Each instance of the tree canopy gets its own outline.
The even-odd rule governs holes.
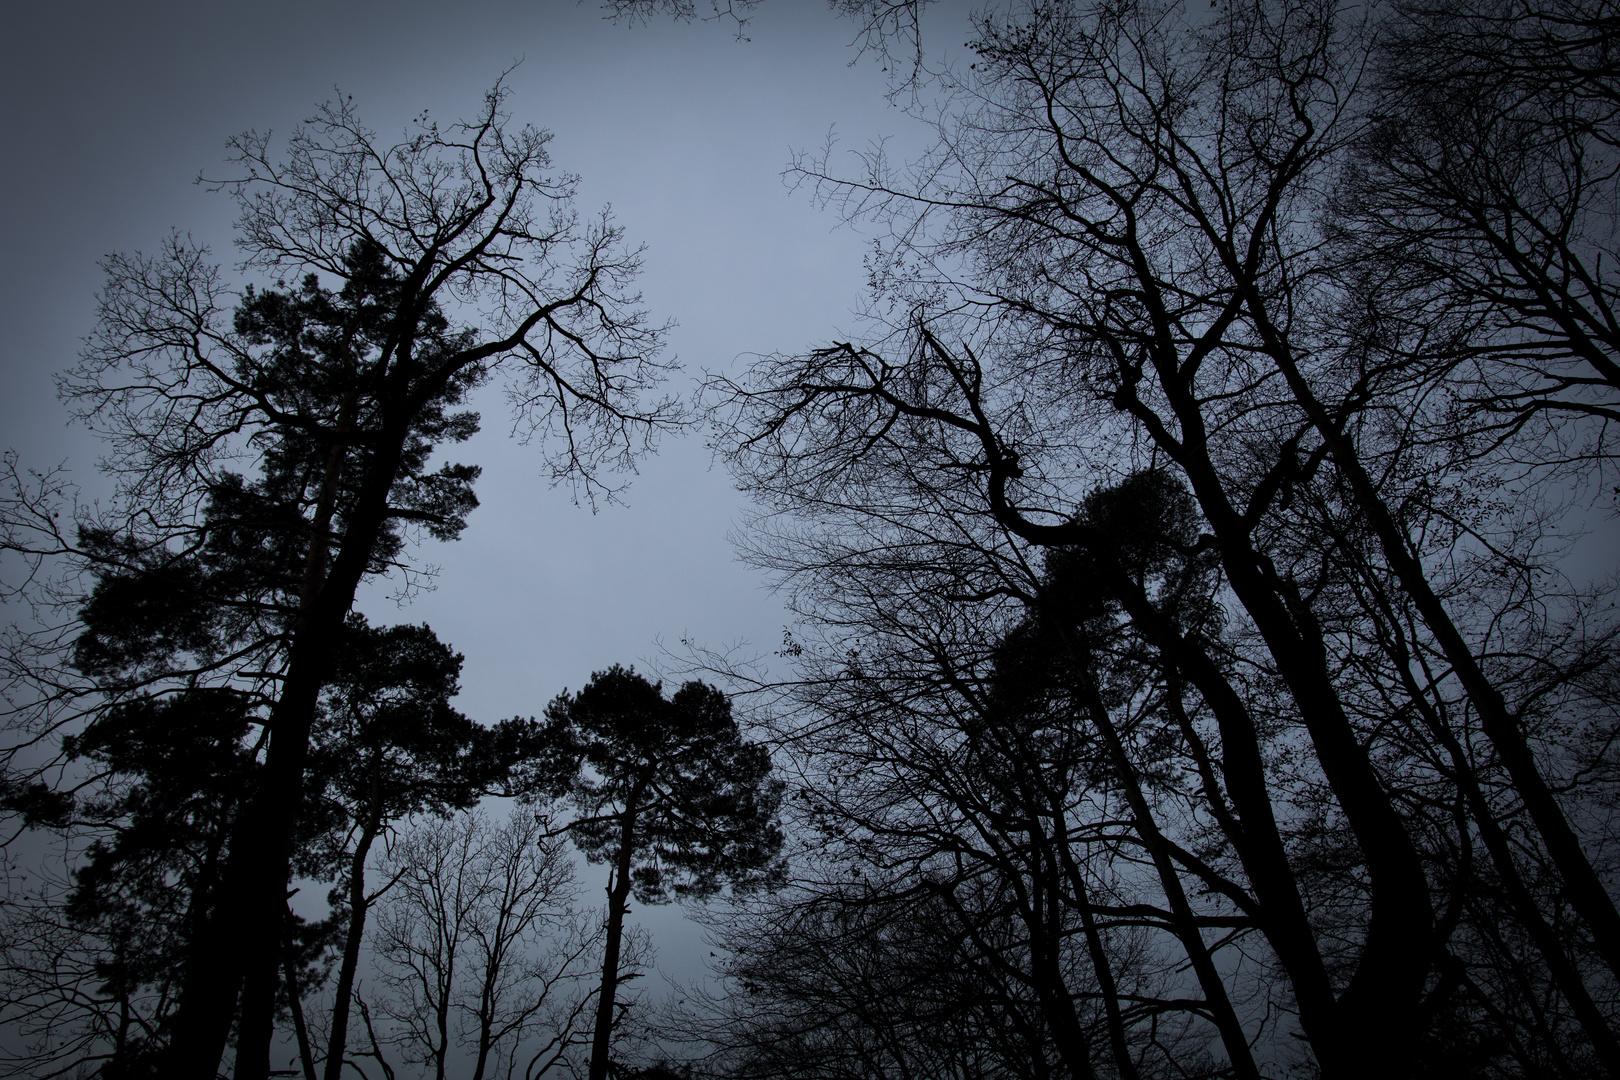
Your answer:
[[[997,0],[971,15],[967,62],[934,64],[921,0],[833,0],[892,77],[890,102],[932,125],[933,148],[904,163],[877,145],[845,171],[826,153],[797,155],[788,179],[871,241],[867,305],[837,338],[715,367],[700,394],[712,446],[752,503],[737,542],[795,611],[771,667],[693,646],[690,680],[672,690],[618,665],[553,699],[541,718],[482,726],[455,707],[463,659],[425,626],[374,627],[353,612],[366,584],[391,575],[407,594],[426,580],[417,545],[468,529],[480,471],[443,455],[478,430],[471,395],[504,376],[519,435],[540,436],[549,474],[594,504],[684,410],[657,395],[664,333],[631,292],[640,257],[608,217],[575,213],[576,179],[551,168],[548,134],[510,122],[499,83],[473,120],[379,141],[339,99],[281,144],[248,132],[218,187],[237,201],[244,269],[233,275],[178,232],[152,256],[110,256],[95,331],[60,385],[71,410],[107,438],[114,498],[74,509],[60,474],[11,471],[0,542],[35,621],[4,638],[10,729],[0,808],[62,844],[67,876],[16,889],[0,934],[16,1071],[213,1077],[231,1046],[239,1079],[261,1080],[290,1025],[306,1080],[406,1061],[446,1077],[460,1038],[478,1076],[572,1068],[591,1015],[589,1080],[623,1073],[630,902],[707,901],[720,981],[662,1030],[660,1051],[687,1039],[694,1076],[963,1080],[1620,1076],[1619,628],[1609,555],[1592,574],[1571,555],[1612,516],[1620,331],[1613,273],[1620,173],[1613,5],[1590,0],[1120,2]],[[729,19],[741,38],[756,1],[614,0],[620,19]],[[600,934],[568,906],[562,836],[610,874]],[[318,916],[293,916],[288,892],[313,879],[333,886]],[[520,796],[508,825],[489,827],[476,806],[490,792]]]
[[[771,777],[771,757],[764,746],[743,739],[725,693],[696,680],[683,684],[672,697],[628,667],[617,666],[598,672],[577,694],[561,693],[548,707],[539,742],[542,774],[573,803],[577,815],[567,830],[590,862],[612,865],[604,961],[590,1069],[592,1080],[608,1076],[610,1036],[615,1022],[620,942],[630,894],[644,903],[666,903],[673,897],[703,899],[727,884],[743,892],[780,883],[784,868],[779,855],[784,836],[776,820],[783,784]]]

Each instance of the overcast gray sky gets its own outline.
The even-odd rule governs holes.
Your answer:
[[[792,148],[817,147],[834,124],[848,147],[917,127],[884,101],[885,75],[847,47],[854,31],[813,0],[776,0],[760,9],[743,43],[726,23],[620,25],[606,22],[593,2],[533,0],[523,3],[56,4],[12,10],[4,68],[10,166],[2,176],[6,248],[0,276],[6,390],[0,441],[37,465],[65,462],[88,484],[97,449],[86,431],[66,427],[49,376],[71,361],[91,323],[102,254],[151,247],[172,227],[189,231],[229,262],[232,204],[192,182],[200,172],[222,173],[223,139],[248,127],[286,131],[337,88],[354,96],[362,118],[388,136],[425,108],[442,121],[475,112],[483,91],[513,61],[511,113],[554,132],[555,165],[581,175],[580,209],[610,204],[631,239],[649,245],[643,291],[654,317],[679,320],[669,347],[689,369],[730,367],[743,353],[798,348],[833,337],[861,296],[863,239],[785,188],[780,175]],[[485,434],[454,456],[484,465],[480,508],[460,543],[427,547],[422,557],[443,567],[437,591],[400,614],[374,596],[365,605],[376,620],[425,620],[468,655],[463,706],[484,719],[535,711],[565,685],[578,687],[593,669],[652,654],[654,638],[777,639],[783,617],[756,577],[735,564],[725,539],[738,503],[695,437],[668,440],[620,506],[593,516],[542,481],[539,455],[508,440],[505,409],[493,394],[483,403]]]
[[[152,247],[173,227],[190,232],[230,263],[231,202],[192,183],[199,173],[219,172],[227,136],[251,127],[285,132],[340,88],[374,129],[391,136],[425,108],[442,121],[475,113],[485,89],[517,60],[509,106],[515,120],[551,129],[555,166],[580,175],[580,211],[610,203],[632,241],[648,244],[643,290],[653,317],[679,320],[669,347],[691,371],[729,368],[753,352],[796,349],[835,338],[862,296],[864,239],[786,188],[780,176],[792,149],[817,148],[834,127],[848,149],[890,136],[901,153],[925,145],[927,133],[885,100],[886,74],[848,46],[856,31],[817,0],[767,0],[741,43],[728,23],[618,25],[604,21],[593,0],[518,0],[448,4],[370,0],[244,4],[181,2],[138,4],[103,2],[9,5],[1,66],[7,167],[0,177],[6,258],[0,261],[0,353],[4,366],[0,441],[34,467],[65,464],[94,491],[94,437],[66,425],[50,376],[71,362],[92,322],[101,255]],[[543,481],[538,453],[511,442],[498,396],[483,402],[485,432],[453,456],[484,465],[479,508],[460,543],[427,547],[422,558],[441,566],[437,590],[399,612],[378,593],[363,602],[374,622],[425,621],[467,656],[460,707],[484,721],[537,712],[563,687],[579,688],[594,669],[657,655],[656,641],[690,636],[712,645],[744,639],[769,649],[787,618],[757,575],[736,563],[726,538],[742,506],[696,436],[666,440],[662,455],[647,462],[622,506],[592,514]],[[961,17],[938,14],[930,44],[957,44],[965,36]],[[684,968],[700,948],[661,937],[664,967]]]

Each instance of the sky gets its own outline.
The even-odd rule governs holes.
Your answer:
[[[689,373],[734,370],[755,353],[796,350],[838,339],[861,301],[868,240],[790,189],[781,175],[794,150],[816,150],[833,134],[851,151],[883,138],[903,157],[927,146],[927,130],[888,102],[881,62],[850,47],[856,31],[817,0],[768,0],[753,15],[742,41],[729,21],[610,23],[591,0],[427,4],[416,0],[294,0],[277,4],[61,2],[9,5],[0,59],[7,166],[0,174],[5,259],[0,259],[0,447],[15,450],[26,467],[65,466],[90,495],[99,489],[94,434],[67,424],[51,376],[71,364],[92,324],[101,257],[153,247],[174,228],[190,234],[230,265],[233,204],[194,181],[222,169],[226,137],[250,128],[284,133],[337,93],[352,95],[361,118],[387,137],[425,109],[440,121],[475,115],[485,91],[508,67],[512,118],[551,130],[554,165],[581,177],[577,205],[584,216],[608,204],[631,241],[647,245],[642,291],[653,320],[676,319],[668,348]],[[372,622],[425,622],[466,656],[459,708],[483,722],[538,713],[552,697],[614,662],[656,667],[661,643],[750,644],[768,652],[789,618],[760,575],[737,562],[728,540],[745,508],[722,469],[712,468],[700,431],[664,440],[661,454],[644,462],[625,501],[594,514],[545,481],[540,454],[511,440],[505,405],[495,393],[480,401],[485,430],[453,457],[483,466],[479,507],[459,543],[426,545],[419,559],[439,566],[435,590],[398,609],[381,587],[360,601]],[[704,952],[699,934],[677,928],[678,911],[653,918],[663,969],[685,976]],[[962,41],[964,21],[941,11],[927,30],[936,49]]]
[[[691,372],[732,369],[751,353],[798,349],[835,338],[862,297],[864,238],[786,187],[781,174],[793,149],[818,147],[834,129],[849,148],[919,127],[885,102],[883,72],[847,47],[854,29],[809,0],[765,4],[740,43],[730,23],[617,25],[572,0],[534,0],[519,4],[327,4],[35,5],[8,40],[4,79],[12,166],[1,177],[7,256],[0,268],[5,384],[0,441],[34,465],[66,464],[93,491],[97,446],[91,433],[66,425],[50,376],[72,362],[93,321],[99,259],[110,252],[150,249],[172,229],[186,230],[230,264],[233,204],[194,182],[199,173],[222,173],[225,137],[249,128],[285,131],[338,91],[353,95],[362,118],[386,136],[426,108],[441,121],[474,113],[486,88],[511,64],[513,118],[552,130],[555,166],[580,175],[580,211],[610,205],[631,241],[648,245],[642,289],[653,320],[676,319],[668,350]],[[756,575],[735,564],[726,539],[740,505],[722,471],[711,471],[700,433],[665,441],[662,455],[645,463],[622,508],[576,509],[566,489],[548,489],[538,452],[508,439],[508,413],[494,391],[481,402],[485,433],[453,456],[484,466],[479,509],[460,543],[424,547],[421,559],[441,566],[437,590],[396,615],[380,591],[364,600],[373,619],[426,621],[468,656],[462,707],[487,719],[535,711],[566,685],[578,687],[594,669],[655,654],[656,639],[779,640],[783,615]]]

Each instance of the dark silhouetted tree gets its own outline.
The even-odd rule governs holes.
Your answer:
[[[379,863],[382,875],[396,883],[381,899],[373,956],[381,994],[373,992],[369,1008],[392,1024],[382,1038],[438,1080],[455,1071],[453,1054],[458,1048],[472,1056],[467,1078],[543,1076],[588,1037],[592,979],[603,930],[589,914],[572,909],[577,884],[565,841],[548,830],[548,822],[519,806],[505,822],[492,821],[477,811],[418,824],[397,837]],[[381,1042],[372,1045],[372,1056],[381,1057]]]
[[[352,995],[369,910],[378,895],[367,891],[366,867],[376,840],[397,821],[426,813],[442,816],[472,807],[481,796],[499,791],[522,748],[511,723],[493,731],[480,727],[449,704],[458,691],[462,657],[440,642],[427,626],[370,627],[360,616],[351,614],[323,697],[309,765],[310,783],[319,788],[347,824],[345,843],[326,857],[344,865],[309,868],[342,879],[343,896],[334,895],[335,905],[347,910],[346,927],[327,1042],[324,1076],[337,1080],[343,1068]],[[381,890],[392,888],[394,881],[386,875]]]
[[[867,175],[846,179],[807,159],[800,173],[849,215],[882,223],[869,335],[799,355],[764,357],[744,380],[715,380],[733,464],[766,515],[750,544],[834,637],[908,633],[879,603],[910,613],[954,602],[961,612],[928,614],[930,628],[1038,591],[1030,568],[1076,558],[1162,683],[1149,697],[1166,739],[1109,746],[1107,695],[1091,714],[1122,796],[1166,774],[1166,748],[1188,765],[1174,789],[1198,833],[1218,829],[1220,866],[1202,860],[1185,832],[1148,858],[1162,884],[1189,871],[1251,917],[1322,1075],[1409,1074],[1469,1057],[1526,1072],[1620,1070],[1613,1007],[1612,851],[1596,823],[1612,804],[1615,636],[1607,593],[1559,584],[1561,540],[1579,525],[1564,495],[1596,489],[1608,417],[1601,361],[1614,214],[1605,50],[1607,14],[1576,6],[1404,5],[1390,12],[1261,0],[1197,11],[1172,5],[1015,4],[976,21],[975,66],[941,76],[946,116],[938,149],[910,173],[873,154]],[[1118,529],[1094,515],[1099,488],[1148,503],[1154,474],[1186,494],[1191,530],[1175,544],[1200,554],[1228,626],[1220,636],[1179,620]],[[1512,61],[1513,82],[1497,91],[1469,40],[1522,40],[1546,71]],[[1467,182],[1521,238],[1497,245],[1446,185]],[[1151,806],[1129,808],[1140,840],[1152,849]],[[1259,1020],[1241,1017],[1221,1035],[1234,1052]],[[1465,153],[1443,135],[1455,121],[1470,135]],[[1228,975],[1204,970],[1207,997]]]
[[[660,328],[648,325],[630,288],[640,260],[607,217],[583,222],[572,208],[573,177],[551,172],[546,132],[508,124],[499,85],[473,120],[442,127],[428,121],[391,146],[361,125],[348,99],[325,106],[278,151],[257,132],[231,140],[237,174],[217,182],[239,202],[238,240],[250,268],[297,276],[293,283],[240,291],[201,250],[175,235],[156,256],[110,257],[96,332],[60,387],[76,414],[106,436],[119,493],[109,506],[60,517],[61,485],[49,477],[34,483],[13,466],[3,543],[32,570],[60,559],[68,576],[34,584],[33,599],[77,611],[73,576],[89,569],[139,595],[123,609],[148,613],[174,636],[145,635],[136,620],[75,658],[85,677],[66,678],[62,623],[12,641],[10,671],[37,691],[13,719],[36,742],[68,730],[113,695],[190,682],[237,687],[265,702],[262,774],[241,814],[212,916],[202,929],[174,1020],[169,1076],[212,1080],[238,1014],[236,1072],[244,1080],[262,1080],[269,1066],[287,884],[320,702],[359,583],[390,570],[411,577],[405,546],[414,533],[454,539],[474,505],[475,466],[431,464],[437,446],[471,436],[477,417],[458,406],[497,366],[509,368],[524,431],[553,441],[552,476],[573,481],[588,499],[612,494],[603,470],[633,461],[677,411],[643,396],[661,377]],[[190,607],[195,618],[173,619],[174,605]]]
[[[60,819],[41,823],[66,830],[69,843],[88,832],[92,837],[62,894],[13,895],[6,921],[6,1009],[8,1022],[37,1030],[37,1046],[15,1063],[26,1075],[51,1075],[92,1064],[108,1079],[163,1076],[161,1062],[173,1035],[174,1010],[183,976],[193,963],[199,934],[220,899],[223,869],[236,835],[236,822],[262,773],[248,737],[257,718],[251,697],[223,689],[199,689],[166,698],[138,697],[106,713],[65,747],[72,760],[95,770],[100,783],[78,798]],[[330,922],[310,924],[287,913],[283,965],[291,965],[290,977],[317,982],[333,938]],[[320,829],[324,815],[306,814],[305,829]],[[301,834],[302,845],[318,845],[323,837]],[[52,961],[56,957],[81,957],[79,964]]]
[[[699,681],[685,682],[672,697],[631,669],[616,666],[596,674],[580,692],[561,694],[547,707],[540,770],[553,778],[552,787],[568,795],[579,816],[566,828],[589,861],[611,865],[601,981],[592,1040],[589,1080],[606,1080],[617,1005],[624,920],[632,892],[641,903],[662,903],[674,898],[704,899],[727,885],[742,891],[776,884],[783,871],[779,853],[784,839],[776,820],[782,785],[772,777],[770,755],[764,746],[743,739],[725,694]]]

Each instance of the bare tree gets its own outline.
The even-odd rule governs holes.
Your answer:
[[[969,585],[966,537],[938,546],[955,553],[953,582],[943,559],[905,565],[922,547],[869,533],[816,549],[839,573],[794,582],[859,636],[789,641],[798,679],[756,691],[797,789],[787,801],[807,842],[797,858],[795,890],[744,925],[725,968],[749,994],[726,1006],[725,1045],[782,1039],[782,1069],[801,1040],[837,1040],[846,1016],[816,994],[858,993],[854,975],[882,966],[857,931],[925,924],[951,945],[936,953],[918,947],[892,980],[874,977],[873,994],[893,989],[894,1001],[865,1003],[846,1019],[887,1031],[896,1053],[921,1054],[948,1044],[1013,1074],[1088,1076],[1110,1068],[1122,1076],[1155,1075],[1209,1056],[1210,1039],[1221,1041],[1232,1073],[1255,1075],[1244,1023],[1264,1024],[1252,1001],[1266,984],[1240,975],[1229,989],[1221,971],[1241,970],[1252,947],[1255,904],[1216,819],[1227,811],[1224,796],[1198,783],[1212,768],[1200,741],[1188,745],[1176,713],[1207,723],[1198,705],[1173,699],[1156,655],[1122,625],[1113,625],[1092,586],[1074,574],[997,563],[988,547],[979,549],[981,578]],[[1190,525],[1188,501],[1152,475],[1093,502],[1098,527],[1140,537],[1134,555],[1165,579],[1155,604],[1208,634],[1212,613],[1208,559],[1166,569]],[[972,972],[974,1024],[924,1001],[963,972]],[[780,1028],[748,1022],[753,994],[798,1018]],[[1152,543],[1155,514],[1178,541]],[[848,970],[820,991],[815,980]]]
[[[393,1026],[385,1038],[413,1063],[426,1067],[439,1080],[451,1072],[473,1078],[542,1075],[588,1037],[591,979],[601,937],[592,920],[571,906],[578,888],[566,846],[531,812],[519,811],[504,822],[493,822],[479,812],[417,825],[393,842],[381,862],[381,873],[397,883],[379,900],[372,952],[382,994],[373,993],[370,1006]],[[458,1053],[471,1056],[465,1070],[456,1064]]]
[[[1190,766],[1182,784],[1234,854],[1238,875],[1197,872],[1255,918],[1323,1075],[1410,1071],[1423,1054],[1448,1055],[1446,1025],[1470,1015],[1484,1032],[1498,1003],[1470,983],[1469,966],[1513,946],[1472,946],[1477,898],[1500,885],[1536,956],[1523,1000],[1549,981],[1580,1034],[1550,1053],[1562,1069],[1619,1068],[1605,941],[1614,910],[1599,863],[1556,792],[1578,790],[1573,764],[1614,731],[1612,702],[1599,687],[1615,663],[1600,599],[1550,585],[1562,509],[1516,461],[1558,462],[1539,430],[1509,425],[1483,443],[1456,421],[1476,387],[1405,339],[1372,335],[1354,313],[1356,267],[1332,233],[1332,194],[1380,123],[1386,92],[1369,79],[1384,26],[1328,4],[1251,2],[1197,13],[1172,6],[1020,5],[978,22],[975,68],[943,86],[955,99],[934,155],[907,174],[872,156],[867,177],[843,180],[812,160],[801,171],[849,215],[885,225],[870,338],[762,361],[743,382],[715,382],[735,468],[772,518],[757,535],[755,556],[801,589],[809,615],[854,637],[877,626],[877,596],[937,589],[968,604],[1015,593],[1005,569],[1074,551],[1162,675],[1155,697]],[[1100,525],[1087,499],[1162,471],[1192,495],[1197,525],[1178,545],[1211,556],[1231,623],[1219,637],[1180,622],[1131,553],[1131,533]],[[1117,777],[1152,776],[1156,746],[1111,745],[1107,709],[1090,710]],[[1192,865],[1176,842],[1155,859],[1162,883]],[[1499,845],[1505,821],[1535,838],[1525,852]],[[1566,703],[1578,734],[1542,709],[1547,697]],[[1583,930],[1563,942],[1549,928],[1573,916]],[[1152,847],[1152,806],[1131,809]],[[1486,335],[1474,351],[1514,348]],[[1523,309],[1492,300],[1504,321]]]
[[[113,1075],[132,1075],[151,1061],[172,1002],[173,980],[154,980],[138,961],[151,952],[148,943],[137,940],[141,928],[127,920],[88,927],[66,915],[66,885],[37,874],[31,888],[8,896],[4,921],[0,923],[0,1019],[12,1034],[0,1063],[5,1075],[43,1078],[79,1075],[90,1069],[103,1069]]]

